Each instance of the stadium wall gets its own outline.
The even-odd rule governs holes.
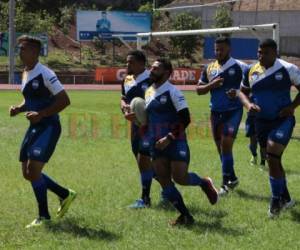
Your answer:
[[[285,11],[281,10],[275,10],[273,11],[232,11],[233,26],[248,25],[253,25],[271,23],[279,23],[280,27],[280,51],[282,55],[289,56],[300,56],[300,25],[299,27],[300,19],[300,10],[289,10]],[[185,10],[188,11],[202,20],[202,29],[211,28],[214,26],[214,18],[216,13],[217,7],[215,6],[208,6],[210,7],[189,9]],[[254,38],[253,34],[249,33],[250,34],[236,34],[232,37],[247,38]],[[263,33],[259,34],[261,38],[266,38],[272,36],[271,32],[269,33]],[[176,14],[182,12],[182,10],[171,10],[171,14]]]

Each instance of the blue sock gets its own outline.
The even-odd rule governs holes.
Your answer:
[[[251,151],[251,153],[255,158],[257,155],[257,145],[255,144],[256,145],[251,144],[248,146],[250,151]]]
[[[64,199],[68,197],[69,193],[69,191],[63,187],[58,184],[54,181],[48,176],[46,174],[42,173],[42,177],[43,177],[46,183],[48,189],[54,193],[62,199]]]
[[[203,179],[195,173],[188,173],[189,176],[188,181],[188,185],[193,186],[202,186],[203,184]]]
[[[170,185],[163,188],[163,193],[164,197],[168,197],[167,198],[180,213],[184,215],[190,215],[190,214],[184,203],[183,199],[180,193],[174,185]]]
[[[42,217],[49,219],[50,219],[50,216],[48,211],[47,194],[47,188],[46,183],[43,177],[41,176],[38,180],[31,182],[32,186],[36,199],[38,203],[39,212],[39,216]]]
[[[142,198],[143,200],[147,199],[148,200],[150,195],[150,191],[152,182],[153,174],[154,174],[153,170],[149,170],[141,172],[141,176],[142,194]]]
[[[230,154],[223,154],[222,157],[222,169],[223,177],[228,177],[232,180],[237,178],[236,177],[234,169],[234,162],[233,158],[232,153],[228,153]]]
[[[279,199],[282,193],[283,193],[284,187],[284,178],[280,177],[282,178],[275,178],[271,176],[269,177],[271,188],[272,194],[272,198],[277,199]]]

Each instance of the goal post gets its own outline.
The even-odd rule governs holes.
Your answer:
[[[175,36],[181,36],[200,35],[223,34],[243,33],[247,33],[252,32],[259,40],[260,38],[258,32],[265,31],[272,31],[272,38],[277,42],[278,48],[278,52],[280,44],[279,24],[277,23],[269,23],[271,24],[249,25],[244,25],[233,27],[220,28],[204,29],[190,30],[168,31],[149,32],[145,33],[136,33],[137,41],[137,48],[140,49],[142,48],[142,38],[146,37],[150,38],[153,37],[157,37],[168,36],[166,37]]]

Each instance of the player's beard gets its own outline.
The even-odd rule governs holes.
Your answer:
[[[163,74],[159,75],[156,74],[152,72],[150,73],[150,77],[149,77],[151,82],[154,83],[160,83],[164,76]]]

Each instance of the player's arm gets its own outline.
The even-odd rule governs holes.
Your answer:
[[[197,87],[196,86],[196,91],[198,95],[202,95],[206,94],[211,90],[218,87],[222,86],[224,80],[222,78],[218,77],[213,79],[214,80],[209,81],[207,71],[207,66],[203,71],[199,80]]]
[[[120,108],[124,116],[124,118],[128,120],[129,121],[133,122],[135,118],[135,114],[130,110],[130,106],[127,101],[125,92],[124,83],[122,83],[122,90],[120,104]]]
[[[130,107],[127,103],[126,96],[125,92],[124,83],[122,83],[121,88],[121,93],[120,108],[123,114],[124,114],[130,111],[130,109],[129,111]]]
[[[17,115],[22,112],[25,112],[26,111],[25,98],[22,103],[16,106],[11,106],[9,110],[10,116],[12,117]]]
[[[65,90],[62,90],[54,96],[54,101],[52,105],[44,109],[37,112],[33,111],[27,112],[25,117],[33,123],[36,123],[40,121],[44,118],[57,114],[63,110],[69,105],[70,105],[70,100]]]
[[[158,149],[162,150],[166,147],[174,140],[178,139],[183,135],[186,128],[189,124],[191,120],[189,110],[186,102],[184,97],[180,91],[178,90],[177,90],[172,93],[171,94],[171,98],[174,106],[177,112],[178,123],[174,124],[170,131],[166,136],[162,138],[157,141],[155,147]]]
[[[180,110],[177,112],[177,116],[179,121],[176,125],[175,123],[174,126],[171,130],[167,136],[168,139],[172,141],[173,140],[180,138],[183,134],[186,128],[187,128],[191,121],[190,117],[190,113],[188,108],[183,108],[185,109]]]
[[[199,83],[196,88],[196,91],[198,95],[202,95],[206,94],[211,90],[222,86],[224,81],[224,79],[220,77],[218,77],[207,83],[204,82],[200,80]]]
[[[256,112],[260,112],[260,107],[257,105],[251,102],[249,98],[250,90],[251,92],[250,88],[249,88],[244,85],[242,85],[240,91],[238,92],[238,96],[240,100],[243,105],[247,110],[247,111]]]
[[[48,69],[43,72],[43,77],[45,85],[53,96],[54,100],[52,104],[44,109],[41,110],[37,112],[35,111],[30,111],[26,113],[26,118],[32,123],[36,123],[40,121],[44,118],[57,114],[63,110],[69,105],[70,105],[70,101],[69,97],[64,89],[64,88],[54,72]]]
[[[298,93],[290,105],[282,109],[279,114],[280,117],[292,116],[293,115],[295,110],[300,104],[300,71],[298,67],[294,65],[293,65],[288,69],[290,77],[294,85],[294,86],[298,91]]]

